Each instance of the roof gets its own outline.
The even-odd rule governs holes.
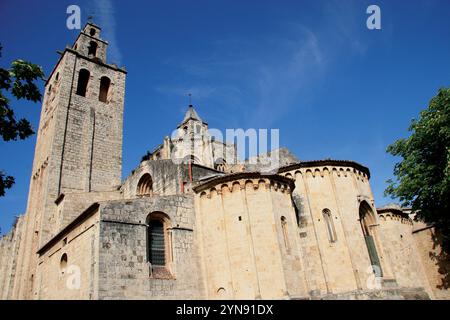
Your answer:
[[[215,176],[211,178],[207,179],[200,184],[192,188],[195,192],[199,192],[218,184],[240,179],[265,178],[277,181],[288,184],[292,190],[295,188],[294,180],[280,175],[276,174],[269,175],[258,172],[238,172],[219,176]]]
[[[68,232],[76,227],[96,212],[100,206],[98,202],[95,202],[67,225],[52,238],[40,248],[35,252],[40,255],[44,253],[56,243],[62,239]]]
[[[190,120],[199,121],[206,124],[200,117],[194,108],[193,105],[189,105],[188,109],[186,112],[182,122],[181,122],[180,126]]]
[[[287,165],[280,168],[278,172],[282,173],[283,172],[294,170],[298,168],[303,168],[319,166],[342,166],[351,167],[361,171],[367,174],[368,178],[370,178],[370,170],[366,167],[356,162],[348,160],[340,160],[326,159],[324,160],[302,161],[292,164]]]
[[[396,213],[402,215],[408,216],[408,214],[403,210],[407,208],[403,208],[398,204],[394,203],[390,203],[385,205],[384,205],[376,209],[377,213],[381,213],[390,212]]]

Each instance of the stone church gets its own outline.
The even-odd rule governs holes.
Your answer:
[[[276,172],[262,173],[257,165],[237,162],[236,145],[212,139],[208,132],[208,125],[191,105],[176,129],[177,135],[163,138],[161,144],[145,155],[132,173],[122,182],[122,136],[126,71],[106,60],[108,43],[101,38],[101,28],[88,22],[72,46],[65,48],[46,82],[30,184],[26,214],[18,217],[11,231],[0,239],[0,299],[449,299],[449,291],[442,287],[441,266],[431,257],[442,249],[433,242],[434,228],[413,221],[413,213],[394,205],[376,208],[371,190],[369,168],[352,161],[332,160],[298,161],[286,148],[279,150],[280,166]]]

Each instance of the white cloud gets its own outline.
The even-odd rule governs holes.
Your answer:
[[[116,64],[120,66],[122,65],[122,55],[118,43],[116,33],[116,29],[115,10],[111,0],[94,0],[94,22],[99,25],[102,29],[102,38],[106,39],[109,43],[108,50],[108,61]]]

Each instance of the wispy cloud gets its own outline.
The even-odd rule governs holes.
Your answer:
[[[342,59],[366,54],[367,46],[361,34],[365,27],[360,21],[363,16],[354,3],[346,5],[343,9],[341,1],[332,2],[322,8],[325,21],[319,25],[307,25],[302,21],[280,21],[278,28],[272,32],[257,35],[253,34],[248,36],[244,34],[228,36],[211,42],[204,55],[196,55],[193,59],[190,55],[176,54],[165,62],[176,67],[184,74],[182,83],[177,80],[159,88],[158,93],[175,94],[182,89],[186,95],[189,91],[210,103],[215,100],[214,96],[221,95],[220,107],[215,110],[227,110],[226,118],[239,116],[241,126],[267,128],[274,127],[291,112],[298,108],[309,108],[320,89],[320,85],[330,70],[340,63]],[[191,85],[183,86],[186,82]],[[230,89],[230,94],[225,93]]]
[[[109,61],[118,64],[120,67],[122,64],[122,56],[117,39],[116,33],[116,29],[115,10],[113,4],[111,0],[94,0],[94,21],[99,24],[102,29],[102,37],[107,40],[109,44],[108,49]]]

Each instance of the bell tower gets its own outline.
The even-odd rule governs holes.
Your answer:
[[[24,254],[19,257],[21,267],[18,272],[22,274],[17,294],[18,298],[33,298],[33,281],[37,263],[36,251],[55,234],[55,224],[56,200],[65,194],[74,193],[109,191],[116,190],[121,182],[123,113],[126,70],[113,64],[108,64],[106,58],[108,42],[101,38],[101,28],[89,21],[79,34],[74,44],[59,52],[60,57],[46,83],[33,164],[26,215],[26,234],[23,241]]]

